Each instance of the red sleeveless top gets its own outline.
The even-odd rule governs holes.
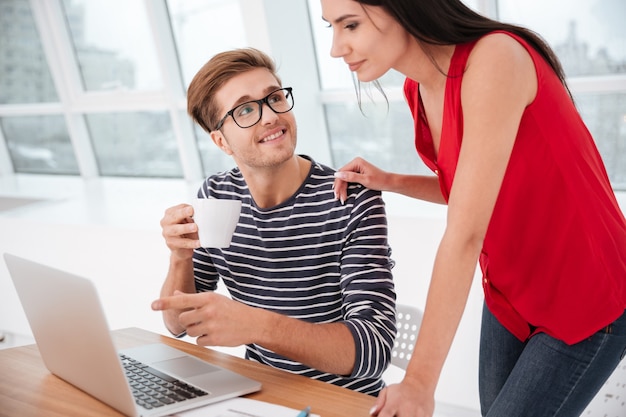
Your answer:
[[[544,332],[569,344],[581,341],[618,318],[626,309],[626,220],[618,205],[601,158],[592,138],[561,82],[547,62],[520,37],[507,33],[524,46],[533,59],[538,79],[538,88],[535,100],[525,109],[509,162],[486,234],[480,259],[485,299],[490,310],[507,329],[522,341],[531,336],[531,331]],[[463,139],[463,114],[461,102],[462,77],[468,57],[476,42],[456,46],[446,84],[441,141],[437,158],[415,81],[406,78],[404,92],[415,121],[415,146],[421,158],[437,174],[444,197],[448,200]]]

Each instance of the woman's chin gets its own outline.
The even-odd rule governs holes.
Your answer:
[[[375,74],[363,72],[356,72],[355,75],[358,80],[363,83],[366,83],[375,81],[379,79],[383,74]]]

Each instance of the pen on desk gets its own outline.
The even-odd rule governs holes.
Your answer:
[[[295,417],[308,417],[310,414],[311,407],[309,406],[306,407],[306,408],[299,412],[297,416]]]

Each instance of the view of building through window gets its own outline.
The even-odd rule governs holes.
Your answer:
[[[153,41],[144,3],[140,1],[112,0],[101,2],[86,0],[62,0],[63,11],[82,78],[85,91],[112,90],[157,90],[162,88],[162,80],[157,63],[156,46]]]
[[[78,175],[79,171],[77,162],[65,123],[62,117],[58,115],[36,115],[32,116],[9,116],[0,118],[0,126],[6,139],[7,146],[11,154],[16,172],[44,174],[55,174]]]
[[[0,139],[16,173],[83,175],[91,165],[96,175],[181,178],[188,175],[182,161],[197,159],[204,175],[232,167],[232,160],[217,150],[206,133],[192,125],[185,113],[185,89],[196,71],[214,54],[225,49],[248,46],[249,40],[242,6],[245,2],[221,0],[113,0],[102,2],[87,0],[63,0],[56,2],[21,0],[0,1]],[[626,3],[622,0],[579,0],[574,8],[569,0],[497,0],[496,18],[525,26],[544,36],[562,61],[575,101],[601,152],[614,188],[626,190],[626,24]],[[320,79],[319,103],[323,106],[333,165],[338,167],[359,154],[384,168],[409,173],[427,172],[413,149],[412,119],[401,95],[402,76],[392,71],[381,79],[388,101],[372,88],[370,101],[367,85],[359,109],[352,77],[342,60],[329,57],[332,33],[322,19],[319,0],[308,0],[311,24]],[[279,26],[282,16],[253,16],[267,21],[267,25]],[[487,2],[467,0],[466,4],[476,10]]]
[[[40,40],[38,31],[31,12],[29,1],[0,1],[0,63],[0,105],[48,102],[55,102],[59,100]]]
[[[226,49],[247,46],[246,37],[239,1],[209,0],[167,0],[169,15],[177,47],[178,56],[183,76],[184,86],[188,85],[195,74],[213,55]]]
[[[560,59],[574,95],[575,102],[584,120],[595,139],[613,185],[617,189],[626,189],[626,92],[599,91],[593,92],[593,84],[583,92],[576,91],[576,81],[583,81],[597,77],[626,74],[626,3],[622,0],[586,0],[577,2],[575,7],[567,0],[552,0],[548,2],[540,0],[529,0],[522,3],[514,0],[498,0],[499,18],[505,21],[523,25],[534,30],[543,36],[555,51]],[[541,13],[533,12],[542,9]]]

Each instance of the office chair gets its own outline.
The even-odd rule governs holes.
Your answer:
[[[407,305],[396,304],[397,316],[397,334],[392,351],[391,362],[394,365],[405,370],[410,360],[414,346],[421,323],[423,313],[419,308]]]
[[[592,401],[581,415],[581,417],[621,417],[626,416],[626,359],[623,359],[615,370]]]

